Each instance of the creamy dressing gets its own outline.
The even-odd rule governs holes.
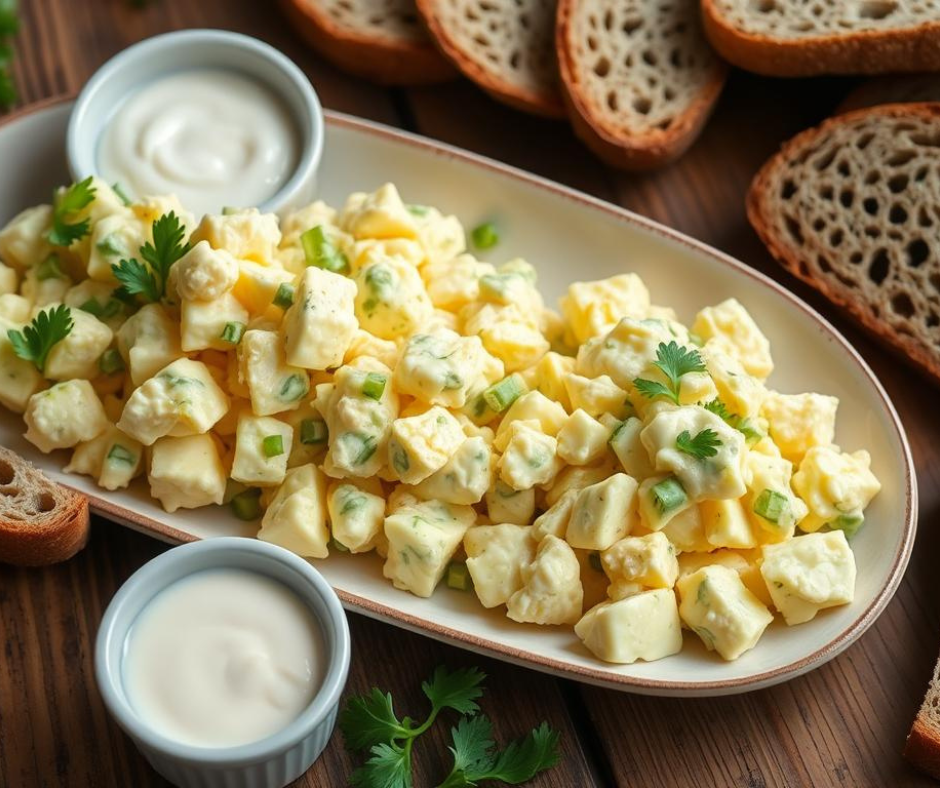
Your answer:
[[[259,205],[274,195],[291,176],[297,165],[298,149],[296,129],[283,102],[270,90],[250,78],[223,70],[201,69],[179,73],[157,80],[134,93],[115,111],[99,143],[97,162],[101,175],[110,182],[117,182],[137,195],[174,193],[185,206],[201,213],[219,213],[224,206],[245,207]]]
[[[257,741],[283,729],[309,705],[324,680],[327,657],[320,627],[308,607],[286,586],[264,575],[240,569],[213,569],[200,572],[171,585],[157,595],[142,612],[129,633],[123,665],[124,686],[131,706],[154,730],[174,740],[199,747],[230,747]]]

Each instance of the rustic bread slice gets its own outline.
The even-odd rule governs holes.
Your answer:
[[[297,30],[323,57],[347,72],[387,85],[414,85],[435,83],[454,78],[457,73],[436,49],[419,21],[413,0],[282,0],[282,5]]]
[[[757,173],[746,200],[749,220],[771,252],[789,271],[847,310],[877,336],[889,342],[930,374],[940,377],[940,141],[940,103],[883,105],[838,116],[793,138]]]
[[[937,74],[924,74],[884,76],[866,80],[849,93],[836,109],[837,114],[888,103],[940,102],[940,79]]]
[[[563,117],[564,111],[559,89],[554,43],[556,0],[507,0],[501,3],[490,0],[417,0],[417,7],[427,27],[444,55],[465,75],[497,99],[521,110],[549,117]]]
[[[738,0],[702,0],[702,11],[706,33],[717,51],[730,63],[750,71],[773,76],[806,76],[824,74],[873,74],[940,70],[940,1],[928,0],[914,3],[903,0]]]
[[[89,532],[89,512],[87,498],[52,482],[30,464],[8,449],[0,446],[0,562],[26,566],[36,566],[56,563],[70,558],[86,544]]]
[[[727,74],[727,66],[715,55],[702,31],[698,0],[679,0],[667,4],[651,3],[646,0],[559,0],[556,45],[564,95],[576,134],[599,156],[613,166],[628,169],[648,169],[661,166],[680,156],[698,136],[719,96]]]
[[[922,705],[918,712],[908,737],[903,754],[905,758],[920,769],[936,779],[940,779],[940,660],[936,665]]]

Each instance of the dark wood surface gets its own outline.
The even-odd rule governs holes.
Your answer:
[[[307,71],[326,106],[422,133],[547,176],[681,229],[784,281],[836,323],[872,364],[895,401],[911,437],[920,483],[920,527],[913,559],[899,593],[873,628],[841,656],[809,675],[768,690],[722,699],[661,699],[620,694],[571,683],[477,657],[356,615],[350,616],[355,651],[347,692],[361,693],[374,684],[393,692],[404,712],[422,713],[419,680],[439,663],[481,665],[489,675],[483,709],[494,719],[498,738],[516,737],[545,718],[562,732],[564,755],[561,765],[532,782],[533,786],[653,788],[657,786],[929,786],[899,756],[937,655],[940,611],[936,579],[940,547],[934,528],[940,506],[940,423],[936,412],[937,389],[867,339],[806,288],[783,274],[770,260],[747,225],[742,200],[751,175],[785,138],[825,117],[854,83],[850,80],[779,81],[735,73],[708,128],[691,152],[669,170],[642,176],[619,174],[602,166],[579,145],[565,124],[529,118],[496,104],[466,82],[414,90],[385,90],[343,75],[308,51],[271,3],[252,0],[151,0],[142,10],[123,0],[20,0],[22,23],[15,73],[23,104],[78,90],[100,63],[136,40],[171,29],[205,26],[245,31],[276,44]],[[41,570],[0,569],[0,786],[146,786],[163,785],[105,713],[94,682],[92,656],[95,633],[105,606],[124,579],[165,546],[112,524],[98,520],[88,549],[67,564]],[[439,725],[415,747],[416,787],[433,786],[447,772],[445,726]],[[296,785],[344,786],[352,765],[337,735],[322,758]]]

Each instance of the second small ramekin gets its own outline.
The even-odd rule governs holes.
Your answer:
[[[182,788],[282,788],[305,772],[326,747],[334,728],[341,694],[346,682],[350,660],[350,637],[345,613],[333,589],[308,562],[275,545],[248,538],[228,537],[205,540],[175,548],[148,562],[124,584],[109,604],[97,635],[95,659],[96,679],[106,707],[158,773]],[[205,569],[236,568],[260,573],[283,583],[308,605],[321,626],[326,649],[327,669],[321,686],[310,705],[286,728],[267,738],[249,744],[224,748],[204,748],[184,744],[157,733],[133,710],[123,686],[122,667],[128,634],[138,615],[157,594],[175,582]]]

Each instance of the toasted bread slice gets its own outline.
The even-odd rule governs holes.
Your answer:
[[[0,447],[0,562],[24,566],[36,566],[56,563],[70,558],[87,543],[89,531],[89,511],[87,497],[55,484],[29,463],[4,447]]]
[[[838,106],[835,113],[843,113],[888,103],[911,103],[940,101],[940,81],[937,74],[924,74],[883,76],[864,81],[848,94]]]
[[[326,59],[345,71],[385,85],[416,85],[437,83],[456,77],[456,72],[436,49],[418,19],[414,0],[281,0],[283,7],[300,34]]]
[[[559,0],[556,46],[565,99],[576,134],[600,157],[613,166],[633,170],[651,169],[668,163],[684,153],[699,134],[715,104],[725,82],[727,68],[710,47],[701,27],[698,0],[680,0],[666,5],[641,0]]]
[[[429,31],[442,52],[462,73],[497,99],[518,109],[546,117],[564,117],[564,111],[558,83],[557,65],[554,48],[554,35],[556,0],[516,0],[512,2],[493,2],[489,0],[417,0],[418,9]]]
[[[930,374],[940,379],[940,126],[940,103],[889,104],[840,115],[794,137],[757,173],[746,200],[749,220],[771,252],[791,273],[804,280]]]
[[[903,754],[908,761],[935,779],[940,780],[940,660],[936,665],[922,705],[918,712],[908,737]]]
[[[714,47],[727,61],[746,70],[773,76],[807,76],[825,74],[877,74],[939,70],[940,66],[940,6],[935,3],[908,3],[901,0],[816,0],[812,2],[795,2],[791,0],[702,0],[702,12],[706,32]]]

